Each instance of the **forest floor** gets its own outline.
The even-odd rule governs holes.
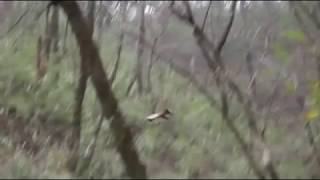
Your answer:
[[[65,125],[54,123],[44,122],[35,124],[26,122],[18,117],[11,117],[5,114],[0,114],[0,132],[1,136],[7,138],[9,142],[13,145],[13,149],[19,150],[28,157],[33,157],[32,159],[36,164],[41,163],[42,165],[43,157],[48,155],[48,150],[54,146],[67,151],[66,141],[70,134],[70,125]],[[174,155],[170,157],[170,152],[165,152],[150,160],[146,161],[149,173],[156,177],[161,171],[175,171],[175,159]],[[275,146],[271,145],[275,155],[276,162],[283,161],[290,161],[299,159],[305,162],[311,160],[311,158],[305,150],[301,151],[294,148],[289,148],[287,152],[285,144],[291,144],[285,139],[283,139],[283,146]],[[288,117],[286,122],[284,122],[284,118],[281,116],[281,122],[276,123],[272,123],[270,129],[272,129],[276,126],[284,131],[285,134],[290,134],[294,136],[304,136],[303,128],[296,125],[300,123],[292,123],[292,119],[298,119],[295,117]],[[11,157],[15,155],[12,151],[7,153],[0,153],[0,161],[2,165],[13,159]],[[210,177],[210,170],[215,166],[212,162],[208,160],[208,166],[202,166],[207,168],[201,169],[201,176]],[[66,151],[63,152],[65,155]]]
[[[8,116],[4,114],[0,114],[0,132],[2,137],[6,137],[12,144],[15,148],[21,149],[27,153],[33,156],[38,154],[42,149],[44,147],[55,145],[64,145],[65,141],[68,136],[69,129],[64,126],[54,123],[50,124],[50,125],[42,123],[37,124],[33,124],[25,122],[21,119]]]

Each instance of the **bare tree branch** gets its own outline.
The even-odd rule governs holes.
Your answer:
[[[184,15],[174,9],[173,4],[169,7],[172,11],[177,17],[183,21],[188,23],[194,30],[193,34],[202,53],[205,58],[208,65],[214,75],[217,85],[220,90],[220,95],[222,96],[221,103],[226,103],[227,99],[224,94],[225,94],[227,89],[231,90],[231,92],[235,94],[238,102],[242,105],[246,115],[248,119],[248,123],[250,130],[254,135],[256,143],[260,145],[263,149],[269,151],[269,150],[265,144],[263,138],[259,132],[256,122],[256,117],[252,108],[251,101],[246,97],[244,95],[237,84],[229,77],[224,68],[223,64],[221,60],[221,51],[224,45],[231,28],[233,22],[236,2],[233,2],[231,10],[232,10],[232,14],[226,29],[221,39],[218,44],[217,48],[214,48],[214,46],[210,46],[211,43],[205,43],[210,41],[201,30],[197,24],[195,24],[190,8],[188,3],[185,2],[186,9],[188,15]],[[251,159],[253,159],[252,152],[246,154],[246,150],[244,146],[240,146],[248,162],[253,169],[256,175],[260,178],[265,178],[264,172],[259,170],[260,169],[257,162],[252,163]],[[270,157],[268,161],[266,169],[268,173],[271,177],[276,177],[276,172],[274,168]],[[225,121],[228,121],[226,113],[229,112],[222,106],[221,112]],[[238,136],[237,132],[232,127],[233,124],[228,124],[228,126],[234,135]],[[237,139],[239,144],[241,144],[241,140]]]
[[[188,1],[183,1],[183,3],[186,8],[188,21],[191,23],[189,24],[196,24],[195,19],[194,19],[192,11],[190,5]]]
[[[205,97],[210,97],[211,104],[217,109],[220,109],[220,106],[213,97],[213,96],[206,87],[206,86],[202,84],[189,72],[181,67],[180,67],[172,62],[173,61],[171,60],[176,58],[172,56],[170,56],[166,53],[159,53],[155,48],[153,53],[155,57],[153,58],[161,60],[158,62],[164,63],[168,65],[173,69],[179,74],[183,77],[186,78],[195,85],[195,86],[199,91],[201,93],[205,95],[207,96]],[[147,48],[151,50],[153,46],[153,43],[150,42],[146,39],[145,38],[144,48]],[[128,36],[129,37],[137,39],[138,37],[138,35],[133,33],[127,32],[126,32]]]
[[[237,1],[233,1],[231,7],[231,15],[228,23],[225,30],[224,29],[223,35],[222,35],[220,40],[218,41],[216,49],[217,53],[220,53],[226,41],[231,30],[232,25],[234,21],[235,13],[235,12]]]
[[[214,72],[217,70],[218,64],[217,66],[218,59],[213,57],[215,57],[215,54],[212,54],[212,50],[210,49],[214,48],[214,44],[210,42],[208,38],[206,36],[201,30],[199,26],[193,21],[193,18],[191,12],[190,7],[188,8],[189,10],[187,15],[185,15],[178,11],[173,7],[173,4],[171,4],[170,9],[173,14],[184,22],[185,22],[193,27],[194,31],[193,33],[196,38],[197,42],[201,48],[200,49],[202,52],[210,69]],[[187,7],[190,5],[186,2],[185,5]],[[216,61],[212,61],[213,58]]]
[[[209,11],[211,7],[212,1],[210,1],[207,8],[204,18],[201,28],[202,31],[204,31],[205,26],[209,12]]]

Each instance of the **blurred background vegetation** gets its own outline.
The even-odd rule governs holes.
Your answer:
[[[170,11],[170,1],[91,1],[95,3],[93,40],[97,44],[105,72],[110,77],[117,62],[119,47],[121,43],[119,65],[114,82],[109,81],[126,123],[131,129],[134,135],[134,145],[141,161],[147,169],[148,178],[256,178],[255,174],[246,160],[239,144],[221,115],[221,110],[213,106],[204,92],[209,92],[211,98],[219,99],[219,89],[196,41],[192,27]],[[46,17],[48,1],[0,1],[0,104],[1,108],[0,123],[0,178],[123,178],[128,177],[121,158],[114,145],[116,138],[111,134],[108,120],[103,121],[92,160],[89,166],[79,172],[69,171],[66,167],[66,161],[70,155],[67,140],[72,131],[76,92],[80,71],[80,51],[67,16],[59,6],[52,6]],[[233,23],[221,53],[226,71],[253,103],[259,127],[265,127],[264,136],[272,155],[272,161],[280,178],[319,178],[318,144],[319,126],[320,91],[319,87],[320,67],[318,38],[320,18],[320,3],[308,1],[291,2],[281,1],[237,1]],[[203,31],[212,42],[217,43],[225,30],[230,18],[232,1],[190,1],[189,3],[196,23],[200,26],[206,18]],[[88,87],[83,100],[79,166],[86,161],[85,157],[92,142],[102,111],[94,86],[88,80]],[[58,11],[57,50],[52,50],[46,60],[45,76],[38,77],[38,39],[53,36],[45,30],[51,28],[54,8]],[[229,110],[233,117],[232,121],[245,139],[250,143],[250,128],[247,124],[247,118],[241,104],[230,97]],[[146,87],[141,94],[136,83],[129,92],[128,87],[137,71],[137,61],[141,62],[143,85]],[[169,119],[152,122],[146,121],[144,117],[167,108],[174,114]],[[248,53],[252,58],[255,86],[249,88],[252,77],[248,71]],[[90,2],[84,1],[77,1],[84,18],[88,14]],[[178,1],[175,5],[180,12],[186,13],[184,4]],[[262,163],[260,152],[252,148],[251,153],[256,155],[256,161]],[[143,39],[142,43],[143,49],[140,57],[138,56],[139,36]],[[139,12],[143,6],[143,20]],[[120,7],[124,7],[124,19]],[[141,34],[141,22],[145,30]],[[124,40],[119,40],[122,33]]]

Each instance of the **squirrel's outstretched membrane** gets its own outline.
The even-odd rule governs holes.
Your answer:
[[[160,119],[160,118],[168,120],[169,116],[173,114],[167,109],[164,110],[164,111],[157,113],[152,114],[146,117],[146,120],[151,121],[149,122],[156,120],[156,119]]]

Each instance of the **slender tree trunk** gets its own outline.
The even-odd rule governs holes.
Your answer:
[[[37,56],[36,61],[37,77],[37,81],[40,82],[41,82],[41,81],[45,75],[47,71],[47,62],[43,53],[44,53],[43,48],[43,41],[41,36],[39,36],[37,44]]]
[[[48,61],[49,61],[51,49],[51,45],[52,31],[52,26],[51,28],[52,22],[51,24],[52,17],[51,19],[49,18],[50,14],[50,10],[53,8],[51,7],[52,8],[48,8],[46,12],[46,19],[45,17],[46,21],[45,30],[43,40],[44,53],[47,60]]]
[[[117,50],[117,58],[112,72],[110,78],[110,84],[112,85],[114,83],[118,70],[120,62],[122,49],[123,45],[124,37],[124,31],[126,20],[126,12],[127,2],[123,1],[122,3],[121,1],[120,8],[121,13],[120,32],[121,30],[119,37],[119,44]]]
[[[88,60],[84,61],[80,61],[80,77],[78,82],[78,86],[76,90],[75,103],[74,115],[73,124],[73,129],[71,141],[71,147],[72,153],[68,162],[69,170],[74,173],[76,171],[79,159],[80,153],[81,130],[82,108],[84,98],[87,86],[87,82],[89,74],[88,73],[88,63],[87,65]],[[95,5],[95,1],[89,1],[88,4],[87,9],[88,7],[87,25],[89,33],[89,35],[92,39],[92,35],[94,30],[94,17]],[[91,57],[87,57],[85,58],[89,58]]]
[[[201,30],[205,32],[205,27],[209,13],[211,7],[212,1],[210,1],[207,8],[204,18],[201,28]]]
[[[89,144],[87,153],[85,156],[84,162],[80,168],[79,173],[83,174],[85,171],[86,170],[87,170],[91,163],[95,152],[96,146],[96,145],[104,118],[103,114],[101,114],[97,127],[94,133],[94,136],[92,140],[92,143]],[[117,59],[115,68],[111,76],[110,85],[112,88],[112,83],[115,77],[115,73],[117,72],[117,68],[119,61],[121,52],[123,36],[123,29],[122,32],[120,36],[120,47],[118,50],[118,57]],[[125,17],[125,6],[123,9],[123,6],[121,10],[123,18]],[[92,8],[91,11],[93,10]],[[97,27],[100,28],[102,27]]]
[[[48,62],[50,54],[50,44],[51,28],[51,24],[49,20],[50,8],[47,8],[46,10],[45,25],[45,31],[43,36],[42,37],[40,36],[38,40],[37,51],[37,79],[40,84],[47,71],[48,65],[47,61]]]
[[[76,2],[72,1],[59,1],[59,5],[61,6],[68,17],[73,31],[75,35],[80,48],[81,61],[87,61],[88,63],[89,75],[100,101],[103,110],[103,114],[106,119],[110,120],[110,127],[115,139],[117,151],[119,152],[124,164],[129,177],[134,178],[147,179],[146,168],[140,160],[133,141],[134,140],[133,135],[130,129],[126,123],[124,117],[119,108],[119,106],[116,98],[112,91],[108,81],[107,76],[103,68],[101,57],[99,55],[98,50],[91,37],[85,21],[78,6]]]
[[[137,61],[136,70],[137,82],[138,92],[140,95],[142,94],[144,89],[143,82],[143,62],[142,60],[144,43],[145,35],[145,17],[144,13],[145,9],[145,2],[143,1],[141,1],[140,8],[140,22],[139,33],[139,37],[137,49]]]
[[[52,51],[54,55],[54,62],[55,66],[61,65],[60,64],[63,54],[63,52],[60,54],[58,54],[59,46],[59,9],[58,7],[54,6],[51,18],[51,25],[52,43]],[[57,69],[55,73],[54,81],[57,82],[58,82],[59,78],[59,74],[60,74],[59,70]]]
[[[68,31],[69,23],[67,19],[66,21],[65,28],[63,40],[63,47],[62,52],[63,50],[63,54],[65,54],[67,50],[66,47],[66,42],[68,35]]]
[[[147,80],[147,91],[149,94],[152,90],[152,86],[151,75],[152,69],[154,58],[154,53],[159,37],[156,37],[153,42],[151,52],[149,61],[147,71],[147,76],[146,74]]]
[[[51,27],[52,39],[53,53],[57,53],[58,51],[59,35],[59,11],[58,7],[53,7],[53,10],[51,20]]]
[[[113,84],[116,78],[117,73],[119,68],[120,63],[121,55],[123,44],[124,35],[125,34],[121,33],[119,39],[119,44],[117,50],[117,58],[114,66],[110,77],[110,81],[111,85]]]

